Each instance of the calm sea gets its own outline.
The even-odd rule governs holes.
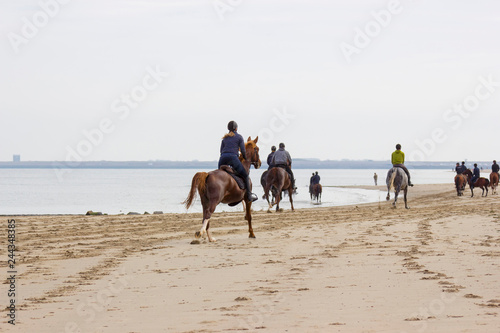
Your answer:
[[[187,169],[70,169],[60,180],[53,169],[0,169],[0,214],[5,215],[28,214],[84,214],[89,210],[112,214],[135,212],[141,213],[159,211],[174,213],[185,213],[185,208],[181,203],[187,196],[193,175],[198,171],[210,171]],[[336,169],[320,169],[321,183],[324,187],[321,207],[375,202],[385,199],[385,192],[374,190],[355,189],[335,187],[349,185],[374,185],[373,174],[377,172],[379,184],[384,184],[387,170],[376,170],[358,169],[354,170]],[[311,202],[308,191],[309,178],[314,170],[298,169],[294,171],[297,181],[298,193],[294,198],[294,208],[318,207]],[[453,183],[454,173],[449,170],[411,170],[413,184]],[[260,184],[260,177],[265,168],[257,170],[252,168],[250,175],[254,184],[254,191],[260,198],[253,205],[254,210],[267,209],[267,203],[262,198],[263,190]],[[230,207],[226,205],[219,205],[216,211],[241,211],[243,206]],[[199,197],[188,212],[202,212]],[[291,209],[286,196],[281,208]]]

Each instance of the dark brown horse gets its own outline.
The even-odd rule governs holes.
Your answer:
[[[292,211],[294,210],[292,195],[294,191],[289,175],[285,169],[280,167],[272,167],[268,172],[266,183],[264,189],[264,193],[269,204],[269,191],[271,190],[275,198],[276,204],[276,211],[279,211],[279,204],[281,200],[281,194],[282,190],[288,190],[289,197]],[[270,202],[268,212],[272,208],[272,204]]]
[[[316,202],[321,202],[322,187],[321,184],[313,184],[311,190],[311,200],[316,200]]]
[[[499,174],[496,172],[491,172],[490,175],[490,186],[492,190],[492,194],[496,194],[497,193],[496,189],[498,185],[499,181]]]
[[[475,196],[474,195],[473,189],[474,187],[478,187],[482,189],[482,196],[486,196],[487,196],[488,192],[488,186],[490,182],[487,178],[482,177],[478,178],[472,185],[472,172],[468,169],[462,173],[467,176],[467,178],[471,191],[471,197]],[[484,193],[486,189],[486,195]]]
[[[196,191],[198,191],[201,201],[203,209],[203,222],[201,230],[195,233],[195,238],[205,237],[205,232],[210,242],[216,241],[211,236],[209,229],[210,225],[210,219],[217,206],[219,203],[232,204],[236,204],[242,201],[245,203],[246,214],[245,218],[248,222],[249,230],[249,238],[255,238],[252,227],[251,220],[251,206],[252,202],[247,200],[245,190],[240,189],[233,177],[223,170],[220,169],[209,172],[199,172],[195,174],[193,178],[190,192],[184,203],[187,209],[192,205],[196,195]],[[240,155],[240,161],[247,172],[250,173],[250,166],[253,165],[257,170],[262,165],[259,156],[259,149],[257,145],[258,137],[253,140],[249,137],[245,145],[246,155],[246,160]]]
[[[457,196],[462,196],[463,194],[463,192],[468,182],[467,176],[463,174],[457,174],[454,179],[457,192]]]

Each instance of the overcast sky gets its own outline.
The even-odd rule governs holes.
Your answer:
[[[0,140],[0,161],[10,161],[13,154],[20,154],[22,160],[218,160],[220,141],[229,120],[236,120],[243,138],[259,136],[261,158],[265,159],[271,146],[284,142],[293,158],[388,160],[396,143],[401,143],[408,160],[445,161],[500,159],[498,124],[500,119],[500,42],[500,2],[496,0],[384,1],[352,0],[120,0],[1,0],[0,5]]]

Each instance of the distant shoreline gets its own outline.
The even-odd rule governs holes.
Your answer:
[[[212,161],[86,161],[78,162],[74,161],[70,162],[62,161],[31,161],[9,162],[0,162],[0,169],[212,169],[217,167],[217,161]],[[293,160],[293,169],[387,169],[392,166],[389,161],[359,160],[332,160],[304,159],[297,158]],[[440,162],[406,162],[407,168],[418,169],[442,169],[453,170],[457,161],[442,161]],[[491,167],[491,162],[476,162],[480,168],[486,169]],[[470,166],[471,167],[473,162],[469,162]]]

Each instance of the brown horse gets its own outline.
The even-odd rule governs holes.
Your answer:
[[[252,227],[251,206],[252,202],[247,200],[245,190],[240,189],[234,178],[225,171],[220,169],[209,172],[199,172],[194,175],[192,182],[191,189],[184,203],[187,209],[191,206],[195,198],[197,189],[200,197],[203,209],[203,222],[201,230],[195,233],[195,238],[205,237],[205,232],[210,242],[216,241],[211,236],[209,229],[210,223],[210,219],[218,204],[222,203],[234,205],[244,200],[246,212],[245,218],[248,222],[249,230],[249,238],[255,238]],[[249,137],[245,145],[246,155],[246,160],[240,155],[240,161],[247,172],[250,173],[250,166],[253,165],[257,170],[262,165],[259,156],[259,149],[257,145],[258,137],[253,140]]]
[[[482,189],[482,196],[487,196],[488,192],[488,188],[487,188],[490,182],[487,178],[482,177],[478,178],[472,185],[472,172],[468,169],[462,173],[467,176],[467,178],[471,191],[471,197],[475,196],[474,195],[473,189],[474,187],[478,187]],[[486,195],[484,195],[485,189],[486,191]]]
[[[264,193],[269,204],[269,191],[271,190],[275,198],[276,204],[276,211],[279,211],[279,204],[281,200],[281,194],[282,190],[288,190],[289,197],[292,211],[294,210],[292,195],[294,191],[289,175],[285,169],[280,167],[272,167],[268,172],[266,183],[264,189]],[[272,204],[270,202],[268,212],[272,208]]]
[[[463,194],[463,192],[468,182],[467,176],[463,174],[457,174],[454,179],[457,192],[457,196],[462,196]]]
[[[314,184],[313,186],[312,184],[311,195],[311,200],[316,200],[316,202],[321,202],[322,187],[321,184]]]
[[[496,172],[491,172],[490,175],[490,186],[492,190],[492,194],[496,194],[497,193],[496,189],[498,185],[499,181],[499,174]]]
[[[488,195],[488,187],[490,182],[487,178],[481,177],[477,179],[473,185],[474,187],[478,187],[482,189],[482,196],[486,196]],[[484,193],[486,190],[486,195]]]

